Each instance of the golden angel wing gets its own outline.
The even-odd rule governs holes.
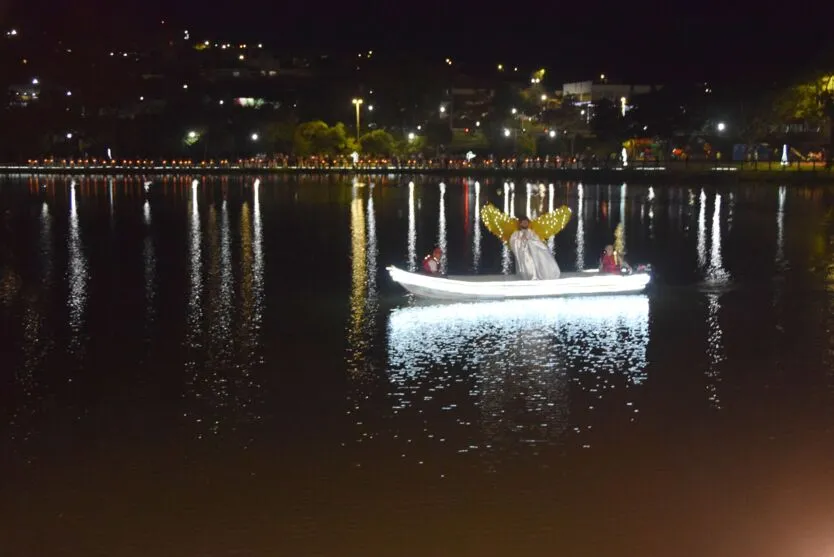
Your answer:
[[[561,206],[551,212],[545,213],[530,222],[530,228],[544,241],[557,234],[565,228],[570,220],[572,214],[571,209],[567,206]]]
[[[505,243],[509,241],[510,236],[518,229],[518,220],[504,213],[492,204],[488,204],[481,209],[481,220],[489,231]]]

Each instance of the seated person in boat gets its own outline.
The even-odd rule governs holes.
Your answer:
[[[521,217],[518,222],[519,228],[510,236],[509,244],[515,258],[518,276],[525,280],[548,280],[560,278],[560,270],[549,248],[535,232],[529,228],[530,222],[527,217]]]
[[[599,272],[605,274],[621,274],[624,272],[629,273],[631,272],[631,268],[618,252],[615,250],[613,245],[607,245],[605,248],[600,261]]]
[[[441,275],[440,267],[440,263],[442,255],[442,251],[440,247],[435,247],[431,253],[425,256],[422,265],[422,269],[425,274],[439,276]]]

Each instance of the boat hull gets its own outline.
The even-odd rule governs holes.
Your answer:
[[[506,276],[438,277],[408,272],[392,266],[387,269],[392,279],[415,296],[440,300],[491,300],[520,299],[621,294],[630,294],[643,292],[650,281],[650,274],[640,273],[628,275],[611,275],[592,272],[565,274],[560,279],[542,281],[524,280]]]

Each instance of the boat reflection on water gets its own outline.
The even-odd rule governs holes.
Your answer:
[[[592,417],[584,414],[606,403],[613,391],[641,386],[646,378],[646,352],[649,336],[649,299],[644,295],[629,296],[525,300],[407,307],[392,310],[388,322],[387,364],[392,410],[389,418],[396,423],[382,429],[395,432],[413,448],[417,437],[428,443],[438,443],[458,452],[515,451],[544,444],[563,443],[566,433],[577,434],[584,446]],[[631,398],[625,405],[632,421],[638,410]],[[419,423],[419,430],[407,433],[410,423]],[[378,430],[362,434],[366,438],[379,436]],[[576,406],[576,416],[569,408]]]

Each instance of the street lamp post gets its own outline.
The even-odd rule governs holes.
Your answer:
[[[356,121],[356,136],[358,141],[360,137],[360,108],[363,103],[363,99],[359,98],[355,98],[351,100],[355,107]]]

